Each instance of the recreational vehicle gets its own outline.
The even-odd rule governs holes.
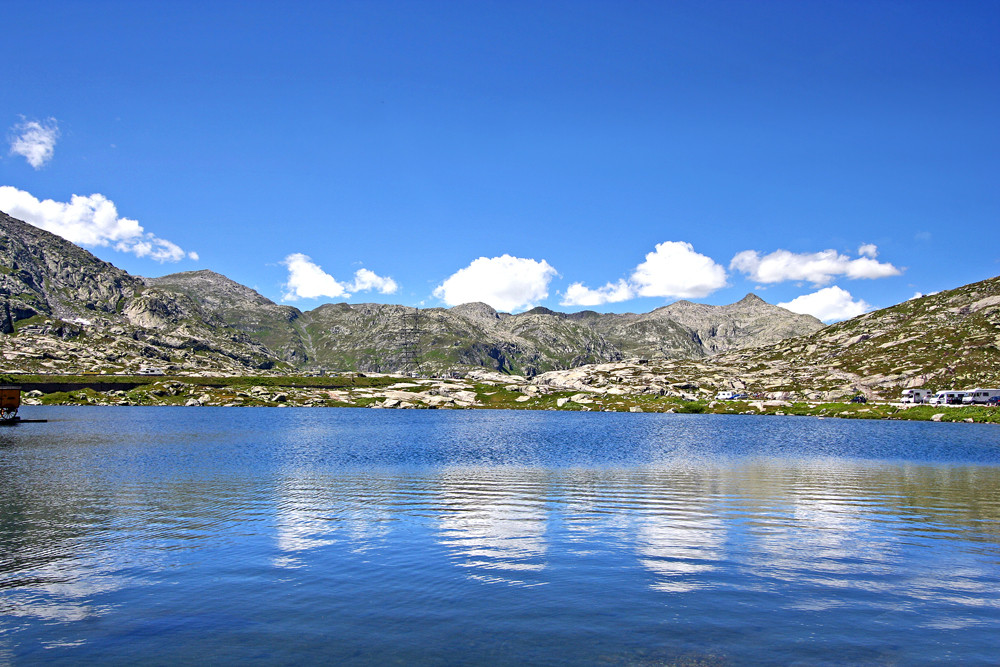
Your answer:
[[[917,404],[927,402],[931,396],[931,390],[910,388],[903,390],[900,403],[910,403]]]
[[[716,394],[716,400],[744,400],[750,397],[746,394],[741,392],[735,391],[721,391]]]
[[[948,391],[939,391],[928,401],[932,404],[940,405],[945,404],[961,404],[963,399],[968,392],[962,391]]]
[[[984,404],[988,402],[991,397],[1000,396],[1000,389],[990,389],[976,388],[966,394],[962,401],[965,404]]]

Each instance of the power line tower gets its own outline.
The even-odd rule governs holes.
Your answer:
[[[419,366],[419,359],[420,355],[419,344],[420,331],[419,310],[415,308],[411,311],[405,307],[400,314],[399,331],[399,339],[401,354],[401,370],[410,371],[416,371]]]

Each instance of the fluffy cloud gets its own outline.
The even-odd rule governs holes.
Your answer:
[[[60,135],[56,118],[50,118],[42,121],[26,120],[12,128],[10,142],[10,155],[22,155],[34,169],[39,169],[53,157],[55,144]]]
[[[686,242],[667,241],[656,245],[654,251],[647,254],[644,262],[638,265],[630,278],[630,282],[638,296],[689,298],[698,298],[706,296],[727,285],[727,277],[725,269],[709,257],[695,252],[692,245]]]
[[[382,277],[367,269],[363,268],[355,272],[355,278],[348,288],[350,292],[368,291],[375,290],[383,294],[394,294],[398,289],[398,284],[390,277]]]
[[[792,280],[802,280],[810,282],[817,286],[827,284],[836,276],[845,276],[852,279],[865,278],[872,279],[901,275],[901,270],[889,263],[884,263],[876,261],[877,247],[873,244],[864,244],[859,249],[860,258],[852,259],[831,249],[813,253],[794,253],[781,249],[764,256],[753,250],[743,251],[734,256],[730,264],[730,269],[740,271],[758,283],[774,283]]]
[[[500,311],[512,312],[532,307],[548,296],[548,285],[557,272],[547,261],[514,257],[506,254],[499,257],[480,257],[452,275],[434,290],[433,295],[450,306],[479,301],[484,302]]]
[[[40,201],[29,193],[10,186],[0,186],[0,209],[11,216],[58,235],[74,243],[85,246],[113,247],[116,251],[132,253],[139,257],[148,257],[159,262],[178,261],[186,257],[197,260],[199,255],[192,252],[186,253],[178,245],[147,232],[136,220],[120,217],[113,202],[102,195],[96,193],[86,197],[73,195],[69,203],[58,202],[51,200]]]
[[[573,283],[567,289],[560,304],[566,306],[593,306],[624,301],[640,296],[689,298],[703,297],[725,286],[727,278],[725,269],[710,258],[694,251],[691,243],[668,241],[656,245],[654,251],[647,254],[644,261],[635,268],[628,280],[622,279],[595,289],[588,288],[581,282]]]
[[[858,255],[861,257],[866,257],[874,259],[878,254],[878,250],[876,244],[861,244],[858,249]]]
[[[849,319],[870,311],[873,307],[862,299],[855,300],[849,292],[837,286],[831,286],[817,291],[813,293],[800,296],[786,303],[777,304],[793,312],[812,315],[827,323]]]
[[[589,289],[580,282],[571,284],[567,289],[561,302],[562,306],[592,306],[629,300],[636,296],[632,288],[625,280],[621,279],[616,283],[608,283],[599,289]]]
[[[302,298],[350,298],[353,292],[376,290],[384,294],[391,294],[397,291],[398,285],[392,278],[379,276],[370,270],[362,268],[355,272],[354,282],[342,283],[326,272],[307,255],[300,253],[296,253],[287,256],[282,263],[290,271],[282,299],[293,301]]]

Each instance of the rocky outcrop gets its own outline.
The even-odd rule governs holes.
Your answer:
[[[231,327],[185,293],[160,288],[114,267],[62,238],[0,213],[0,330],[5,337],[3,349],[4,364],[11,370],[75,372],[134,371],[149,365],[166,366],[178,370],[235,373],[275,366],[275,355],[260,342]]]

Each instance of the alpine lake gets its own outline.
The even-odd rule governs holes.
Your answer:
[[[31,406],[22,415],[49,421],[0,428],[0,664],[316,664],[495,665],[996,664],[1000,659],[1000,425],[736,415],[513,411]]]

